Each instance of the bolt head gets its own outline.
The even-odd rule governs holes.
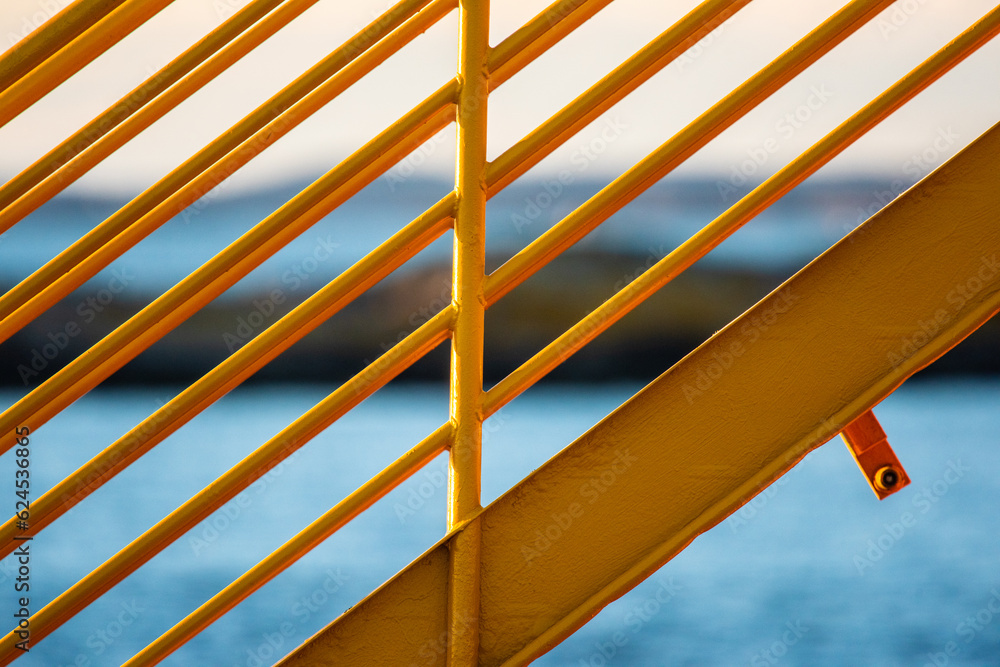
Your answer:
[[[897,486],[901,478],[900,474],[891,466],[884,466],[877,471],[875,475],[875,481],[877,486],[884,490],[891,490]]]

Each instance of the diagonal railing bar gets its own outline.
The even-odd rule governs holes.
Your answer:
[[[126,577],[252,483],[414,363],[447,338],[455,310],[450,306],[430,319],[436,326],[418,329],[372,364],[380,373],[372,378],[367,369],[356,375],[205,488],[31,617],[32,641],[38,642]],[[17,653],[14,630],[0,641],[0,664],[7,664]],[[435,447],[446,447],[446,442],[435,439]],[[406,479],[398,478],[394,485]]]
[[[18,209],[0,216],[0,232],[7,230],[50,198],[70,185],[109,155],[227,69],[318,0],[293,0],[254,25],[261,18],[285,0],[255,0],[169,63],[74,134],[52,149],[0,188],[0,209],[6,208],[30,191],[32,196],[19,203]],[[136,120],[122,128],[122,124],[134,115]],[[87,150],[97,142],[93,150]]]
[[[0,429],[13,428],[29,417],[39,426],[113,372],[115,365],[121,366],[214,297],[214,290],[225,289],[248,272],[264,259],[253,256],[237,262],[236,267],[219,271],[249,244],[259,243],[262,236],[267,237],[262,244],[269,248],[283,242],[282,238],[299,226],[310,225],[324,215],[318,215],[319,207],[328,207],[327,212],[372,180],[388,165],[402,158],[399,152],[413,149],[447,124],[455,93],[456,81],[452,80],[424,102],[252,230],[206,265],[222,276],[216,279],[206,279],[204,267],[161,297],[1,415]],[[330,183],[353,173],[349,189],[323,196]],[[313,220],[297,217],[296,212],[304,207]],[[410,137],[406,145],[392,143],[400,136]],[[271,235],[275,228],[283,229],[281,239]],[[136,340],[132,335],[142,331],[144,340]],[[319,204],[309,205],[318,196],[323,198]],[[287,223],[297,226],[290,230],[281,226]],[[196,294],[200,301],[192,302],[190,294]],[[102,347],[99,357],[93,350]],[[554,41],[560,34],[552,30]],[[198,281],[208,284],[199,288]]]
[[[487,279],[486,292],[488,303],[494,303],[596,227],[692,155],[699,149],[849,36],[889,4],[892,0],[853,0],[672,137],[633,167],[544,233],[491,274]]]
[[[493,414],[689,267],[752,219],[839,154],[859,138],[954,67],[1000,32],[1000,5],[951,42],[946,45],[788,164],[702,229],[635,279],[488,391],[484,403],[484,413]]]
[[[59,11],[49,20],[21,40],[0,56],[0,91],[4,90],[68,44],[99,20],[124,2],[126,0],[77,0]]]
[[[637,88],[746,5],[751,0],[705,0],[673,25],[523,138],[505,151],[489,164],[486,177],[489,195],[495,194],[525,173],[580,130]]]
[[[0,127],[4,126],[17,116],[111,47],[173,2],[175,0],[126,0],[65,46],[8,86],[0,94]]]
[[[491,91],[496,88],[548,50],[549,47],[571,33],[614,0],[556,0],[491,50],[489,57],[489,86]]]
[[[358,50],[370,33],[363,31],[213,142],[8,292],[0,300],[0,341],[4,340],[82,284],[154,230],[195,202],[402,47],[453,8],[453,0],[435,0],[428,9],[410,18],[408,22],[342,69],[340,64],[352,50]],[[408,5],[417,4],[422,0],[405,0]],[[323,75],[332,69],[333,73],[324,81]]]
[[[122,666],[133,667],[156,664],[296,562],[300,558],[406,480],[444,450],[452,438],[452,423],[446,422],[402,457],[373,477],[352,494],[329,510],[228,586],[196,609],[134,657]]]
[[[452,192],[369,254],[224,360],[214,369],[191,385],[89,461],[32,502],[32,530],[35,535],[186,423],[333,315],[361,293],[403,264],[450,228],[456,197]],[[0,527],[0,559],[16,548],[16,516]],[[364,370],[369,378],[379,377],[379,369],[371,366]],[[431,336],[442,335],[439,330]]]

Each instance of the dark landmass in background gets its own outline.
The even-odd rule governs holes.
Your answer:
[[[789,277],[794,268],[727,268],[716,263],[707,268],[698,263],[548,376],[551,380],[581,382],[653,379]],[[450,289],[450,267],[443,262],[394,273],[256,373],[250,381],[300,381],[334,383],[348,379],[444,306]],[[647,268],[650,256],[589,247],[568,251],[487,311],[486,370],[487,385],[495,383],[613,294],[615,287]],[[254,318],[255,328],[246,321],[257,310],[252,299],[217,299],[113,375],[108,383],[191,383],[226,358],[242,334],[253,335],[274,322],[309,294],[301,294]],[[58,332],[72,319],[81,294],[72,294],[0,346],[0,384],[33,388],[149,303],[154,295],[125,293],[108,306],[84,331],[64,341]],[[995,318],[922,374],[1000,374],[1000,318]],[[791,204],[810,207],[818,212],[836,204],[848,218],[855,209],[869,207],[884,184],[864,179],[855,181],[807,183],[789,195]],[[716,180],[666,184],[653,194],[669,204],[697,205],[700,200],[719,202]],[[449,348],[446,342],[400,377],[411,380],[442,380],[447,377]],[[508,197],[512,210],[539,185],[514,186]],[[70,207],[99,206],[97,202],[62,197],[51,205]],[[298,190],[290,186],[252,196],[279,200]],[[53,359],[35,358],[47,344],[66,342]],[[399,196],[417,196],[428,184],[414,180]],[[509,254],[489,257],[490,270],[506,260]],[[595,191],[601,184],[575,184],[577,189]],[[361,196],[379,197],[368,189]]]

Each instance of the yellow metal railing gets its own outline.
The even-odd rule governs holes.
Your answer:
[[[30,618],[31,640],[37,643],[447,338],[452,340],[450,420],[215,596],[127,663],[156,664],[445,450],[450,451],[448,530],[457,536],[450,564],[448,659],[456,664],[475,664],[479,637],[468,619],[478,617],[481,423],[1000,31],[1000,6],[925,61],[486,392],[483,385],[484,311],[889,6],[889,0],[853,0],[488,276],[485,270],[485,202],[742,8],[749,0],[707,0],[491,162],[486,160],[488,94],[608,4],[610,0],[558,0],[495,47],[488,47],[490,4],[485,0],[402,0],[216,139],[0,298],[0,342],[20,330],[455,9],[460,11],[458,75],[183,280],[1,414],[0,432],[12,434],[22,425],[38,428],[225,291],[327,214],[456,119],[458,138],[456,189],[31,504],[34,535],[450,229],[454,229],[453,302],[310,410]],[[317,0],[254,0],[144,83],[0,188],[0,232],[11,228],[299,15]],[[169,0],[78,0],[0,59],[0,127],[8,122],[168,4]],[[14,517],[0,527],[4,556],[15,549],[20,530]],[[5,636],[0,657],[5,665],[17,657],[15,632]]]

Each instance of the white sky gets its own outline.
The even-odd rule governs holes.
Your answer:
[[[692,158],[678,173],[682,175],[726,172],[771,138],[779,148],[761,169],[762,175],[773,172],[991,9],[994,3],[984,0],[906,0],[891,7]],[[284,30],[84,178],[77,187],[133,192],[151,184],[353,34],[386,7],[386,0],[322,0]],[[676,61],[607,114],[624,129],[593,164],[592,174],[614,176],[634,163],[843,5],[837,0],[755,0],[689,54],[697,57]],[[394,58],[266,152],[233,179],[236,188],[324,173],[447,80],[455,70],[455,11]],[[0,131],[0,177],[8,179],[173,58],[248,0],[176,0],[171,6]],[[618,0],[491,96],[490,158],[504,150],[696,5],[695,1]],[[905,179],[911,155],[931,150],[940,132],[959,137],[938,156],[941,162],[1000,119],[1000,40],[994,40],[828,166],[823,173],[880,172]],[[66,0],[2,0],[0,7],[0,49],[5,47]],[[548,4],[539,0],[494,0],[491,41],[493,45]],[[567,168],[580,145],[599,135],[606,121],[597,121],[534,170],[539,175]],[[447,129],[420,170],[430,176],[453,172],[453,128]],[[823,90],[827,99],[793,132],[779,122],[806,102],[813,90]]]

